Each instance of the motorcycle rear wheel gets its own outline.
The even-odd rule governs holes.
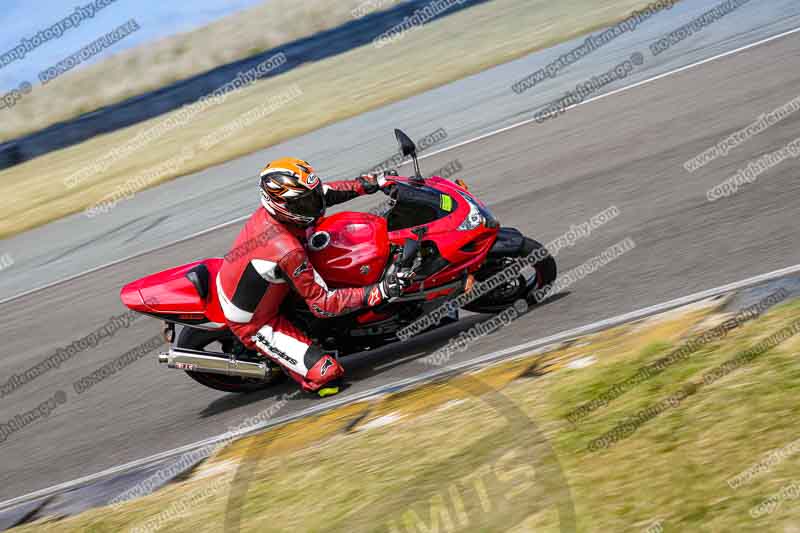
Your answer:
[[[207,387],[224,392],[245,394],[267,389],[282,378],[282,373],[276,369],[271,379],[262,380],[195,371],[185,371],[189,376],[199,383]],[[233,341],[232,334],[228,331],[213,331],[184,327],[181,332],[176,343],[176,347],[197,350],[204,350],[214,342],[220,342],[225,352],[229,351]]]

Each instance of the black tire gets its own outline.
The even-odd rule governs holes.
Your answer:
[[[267,381],[217,374],[192,371],[185,371],[189,376],[199,383],[207,387],[224,392],[233,393],[249,393],[267,389],[280,379],[279,372],[276,378]],[[197,350],[203,350],[212,343],[219,342],[223,345],[223,349],[233,341],[232,334],[228,331],[213,331],[184,327],[181,332],[176,343],[176,347]]]
[[[526,237],[526,249],[530,247],[529,255],[535,250],[544,250],[547,254],[546,258],[537,262],[534,266],[537,273],[537,277],[535,286],[529,288],[527,299],[529,305],[535,305],[540,303],[547,298],[557,277],[557,266],[555,260],[541,243]]]
[[[550,287],[557,277],[557,269],[555,259],[548,253],[546,257],[533,265],[536,272],[536,277],[532,283],[527,280],[521,275],[514,281],[500,286],[464,307],[467,311],[482,313],[497,313],[503,311],[520,299],[525,299],[529,305],[535,305],[546,299]],[[487,280],[514,262],[518,257],[505,257],[505,264],[502,262],[477,274],[476,279],[480,282]],[[542,244],[532,239],[526,237],[520,256],[525,257],[537,250],[546,250]]]

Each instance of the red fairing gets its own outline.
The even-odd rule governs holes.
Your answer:
[[[469,206],[462,196],[464,194],[482,204],[475,196],[456,184],[446,179],[434,176],[426,180],[426,184],[451,198],[454,208],[451,215],[426,224],[428,230],[422,240],[435,243],[440,255],[449,262],[449,266],[425,280],[425,288],[431,288],[463,278],[465,272],[474,273],[481,267],[495,242],[499,229],[483,226],[467,231],[458,231],[457,228],[469,212]],[[417,239],[410,228],[391,232],[388,237],[393,244],[402,245],[406,239]],[[418,290],[421,284],[413,284],[410,291]],[[394,178],[398,181],[408,182],[407,178]]]
[[[177,322],[200,321],[224,324],[224,316],[218,302],[214,280],[222,263],[222,258],[213,258],[187,264],[160,272],[140,279],[126,285],[122,289],[120,295],[123,304],[135,311],[165,318],[173,318]],[[186,276],[187,272],[204,262],[209,271],[208,297],[204,301],[194,286]]]
[[[388,260],[390,249],[386,219],[368,213],[342,212],[323,219],[314,229],[314,235],[325,231],[330,237],[330,242],[320,250],[313,250],[314,238],[309,239],[310,247],[308,255],[313,265],[329,286],[334,288],[345,287],[359,287],[377,283],[380,279]]]

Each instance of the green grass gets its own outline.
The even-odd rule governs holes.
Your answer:
[[[791,480],[795,464],[791,461],[734,492],[725,481],[744,470],[771,449],[780,447],[797,438],[794,433],[800,411],[792,393],[800,386],[800,366],[797,361],[798,339],[794,338],[758,358],[750,365],[697,392],[643,425],[631,436],[605,451],[587,452],[586,445],[638,411],[662,400],[685,384],[701,381],[702,375],[791,321],[800,319],[800,304],[794,303],[742,328],[721,342],[712,344],[590,415],[575,428],[558,433],[556,444],[570,471],[581,470],[581,482],[576,485],[576,498],[587,509],[603,505],[602,500],[610,494],[619,496],[617,509],[612,513],[603,512],[605,528],[588,530],[623,530],[635,524],[642,526],[650,519],[663,518],[668,531],[780,531],[800,516],[800,510],[789,505],[774,514],[758,520],[750,519],[749,509]],[[618,359],[601,372],[566,372],[551,389],[556,398],[574,408],[578,403],[570,400],[571,392],[589,387],[602,389],[634,373],[642,362],[637,356]],[[624,496],[636,502],[632,507],[621,506]]]

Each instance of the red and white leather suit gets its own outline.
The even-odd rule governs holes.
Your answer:
[[[306,391],[316,391],[329,382],[342,376],[344,371],[337,361],[318,347],[300,330],[279,314],[281,303],[290,291],[295,291],[306,301],[311,312],[320,318],[329,318],[371,305],[377,305],[383,300],[377,287],[330,289],[311,264],[304,247],[305,231],[287,226],[275,219],[263,208],[257,208],[239,234],[230,253],[225,256],[225,260],[216,280],[219,298],[229,327],[248,348],[257,350],[283,367]],[[349,200],[365,193],[363,183],[357,180],[326,183],[324,187],[326,204],[330,206]]]

